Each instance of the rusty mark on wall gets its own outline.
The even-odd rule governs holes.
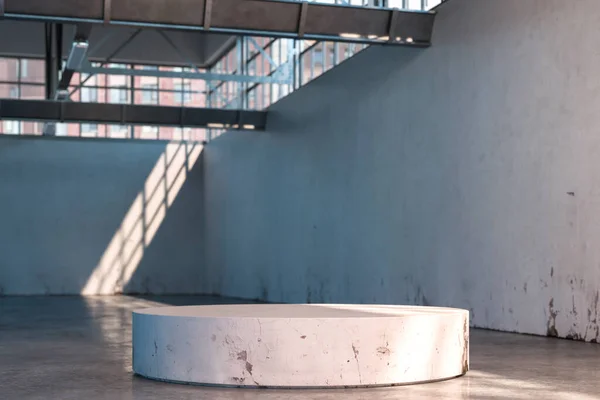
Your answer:
[[[237,354],[237,358],[238,360],[247,361],[247,353],[244,349],[244,351],[242,351]]]
[[[467,373],[469,369],[469,331],[468,318],[464,318],[463,331],[463,345],[462,370],[463,374]]]
[[[554,309],[554,298],[551,298],[549,302],[549,314],[550,314],[547,325],[547,336],[554,337],[558,337],[558,333],[556,327],[556,318],[558,313],[559,312]]]

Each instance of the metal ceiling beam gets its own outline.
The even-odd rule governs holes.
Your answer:
[[[136,76],[167,77],[165,78],[179,78],[196,79],[210,81],[250,82],[257,83],[274,83],[285,84],[289,83],[289,79],[282,79],[265,76],[251,75],[242,75],[196,72],[180,72],[149,69],[136,69],[116,68],[94,67],[86,65],[81,68],[77,71],[87,74],[100,74],[113,75]]]
[[[297,38],[343,42],[388,44],[395,45],[426,46],[430,44],[435,12],[403,11],[398,10],[275,0],[122,0],[110,2],[106,0],[4,0],[4,17],[11,19],[44,20],[67,22],[81,22],[194,30],[243,35]]]
[[[205,128],[243,128],[259,130],[265,130],[267,112],[261,111],[212,109],[204,108],[172,107],[140,105],[87,103],[56,101],[0,99],[0,119],[44,121],[79,123],[91,123],[169,126]]]

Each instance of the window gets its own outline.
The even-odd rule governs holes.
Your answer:
[[[20,132],[20,123],[17,121],[4,120],[6,121],[3,121],[3,133],[8,134],[19,134]]]
[[[142,103],[145,104],[156,104],[158,100],[158,85],[156,84],[142,84]]]
[[[117,88],[111,88],[110,91],[110,103],[119,104],[129,103],[128,102],[128,90],[126,86],[122,85]]]
[[[111,125],[110,128],[110,137],[115,138],[126,138],[130,135],[128,133],[129,129],[130,128],[126,125]]]
[[[187,128],[182,128],[178,127],[174,129],[173,136],[172,140],[188,140],[190,136],[191,128],[185,127]]]
[[[68,124],[64,123],[59,123],[55,124],[55,132],[56,136],[67,136],[68,134]]]
[[[96,124],[90,124],[84,123],[86,124],[81,124],[81,132],[82,136],[86,135],[87,136],[91,135],[95,136],[98,132],[98,125]]]
[[[154,126],[143,126],[142,128],[142,132],[145,133],[158,133],[158,127]]]
[[[101,73],[92,75],[78,72],[73,75],[69,89],[72,94],[70,99],[75,102],[125,104],[147,104],[173,106],[184,104],[204,105],[205,84],[191,79],[182,77],[142,76],[138,73],[134,76],[126,76],[117,74]],[[200,136],[187,129],[176,131],[174,127],[138,126],[97,123],[52,123],[43,124],[27,121],[10,121],[0,120],[0,133],[17,134],[41,134],[49,125],[56,126],[56,136],[108,137],[113,138],[143,138],[153,140],[160,139],[171,140],[174,134],[190,141],[192,137]],[[29,99],[45,99],[45,60],[30,58],[0,57],[0,98]],[[151,71],[191,72],[196,69],[181,67],[122,64],[106,64],[107,68],[146,70],[146,75],[155,75]],[[239,92],[235,83],[219,85],[218,92],[213,92],[213,101],[220,100],[224,104],[223,97],[227,96],[227,101],[231,101]],[[236,67],[236,62],[229,62],[228,67]],[[97,62],[91,62],[96,67],[102,66]],[[196,95],[191,93],[198,93],[203,95]]]
[[[142,139],[156,139],[158,138],[159,128],[156,126],[143,126],[141,131],[141,135],[139,137]]]
[[[323,65],[324,61],[324,56],[322,47],[319,45],[313,49],[313,62],[315,66],[319,65],[319,66]]]
[[[21,79],[26,78],[28,78],[29,73],[28,68],[28,61],[27,59],[23,59],[22,61],[21,59]]]
[[[184,104],[190,102],[192,99],[191,86],[191,82],[175,82],[174,87],[175,92],[176,90],[175,97],[176,101],[180,104]]]
[[[93,88],[85,87],[81,89],[81,101],[84,102],[98,102],[98,95],[97,88]]]

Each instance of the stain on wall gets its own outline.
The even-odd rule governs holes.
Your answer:
[[[207,272],[216,293],[257,299],[267,293],[270,301],[311,302],[368,302],[454,306],[471,310],[472,326],[592,341],[598,341],[598,291],[600,287],[600,160],[600,112],[600,54],[597,50],[600,34],[596,27],[600,4],[595,0],[568,2],[560,0],[454,0],[439,8],[432,47],[425,49],[371,47],[274,105],[266,133],[230,132],[210,143],[206,150]]]

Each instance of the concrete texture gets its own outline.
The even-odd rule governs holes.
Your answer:
[[[380,305],[300,304],[246,304],[176,307],[155,307],[134,311],[132,324],[133,370],[138,375],[162,381],[229,386],[271,388],[317,388],[389,386],[454,378],[465,374],[469,367],[469,330],[468,311],[448,308]]]
[[[202,274],[214,293],[287,302],[363,302],[449,306],[470,309],[473,326],[594,341],[600,340],[599,308],[600,272],[600,183],[598,154],[600,149],[600,58],[599,43],[600,2],[593,0],[566,2],[562,0],[452,0],[439,8],[432,47],[425,50],[371,47],[274,105],[266,132],[229,132],[209,144],[205,153],[207,267]]]
[[[138,298],[106,297],[0,297],[0,397],[4,400],[18,400],[57,399],[63,400],[96,399],[151,400],[187,399],[226,400],[230,399],[261,400],[305,400],[428,399],[477,399],[486,400],[509,399],[532,399],[585,400],[600,399],[600,372],[596,366],[600,355],[600,347],[587,343],[475,330],[471,335],[471,371],[464,377],[449,381],[422,385],[375,389],[359,389],[301,390],[223,389],[169,384],[147,380],[132,375],[131,340],[131,311],[138,308],[169,304],[173,305],[231,303],[236,301],[226,299],[184,297]]]
[[[198,272],[202,268],[203,240],[201,146],[191,144],[137,141],[18,137],[2,136],[0,140],[0,263],[0,294],[35,294],[198,293],[202,290]]]

